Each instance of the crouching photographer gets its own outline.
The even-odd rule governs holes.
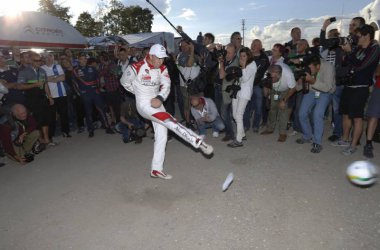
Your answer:
[[[0,124],[0,137],[2,145],[7,156],[13,160],[17,161],[22,164],[30,162],[34,160],[34,155],[39,153],[45,149],[43,145],[39,142],[40,134],[37,128],[37,124],[33,117],[27,113],[26,108],[20,104],[16,104],[12,106],[10,116],[6,112],[2,114]]]
[[[352,65],[352,74],[350,81],[344,87],[341,99],[340,110],[343,116],[343,132],[342,141],[338,141],[336,145],[348,147],[342,152],[345,155],[350,155],[354,153],[359,142],[363,129],[363,124],[364,108],[369,95],[369,88],[373,83],[373,76],[380,59],[380,49],[378,44],[374,39],[375,32],[373,27],[369,25],[363,25],[357,29],[358,47],[352,50],[351,44],[347,43],[342,45],[342,49],[348,53],[343,62]],[[352,125],[354,126],[353,135],[351,143],[348,142]]]
[[[295,88],[296,84],[293,73],[288,65],[278,62],[279,63],[269,66],[266,78],[263,79],[261,83],[264,89],[264,95],[268,96],[270,100],[269,121],[266,129],[260,135],[268,135],[273,133],[275,129],[277,120],[278,120],[279,134],[278,142],[282,142],[286,141],[287,136],[286,134],[288,118],[288,110],[287,105],[289,98],[296,92]]]
[[[322,149],[322,139],[324,128],[324,116],[326,109],[329,104],[336,87],[335,84],[335,69],[332,64],[322,59],[318,55],[313,55],[305,61],[305,63],[311,71],[306,73],[305,81],[309,86],[309,92],[304,94],[301,104],[299,113],[299,117],[303,135],[303,137],[296,140],[298,144],[313,142],[311,152],[314,153],[320,153]],[[313,130],[311,124],[310,117],[312,117],[313,125]]]

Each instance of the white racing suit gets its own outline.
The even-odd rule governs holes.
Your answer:
[[[128,66],[121,79],[121,83],[124,88],[136,96],[136,104],[137,110],[141,116],[153,122],[152,123],[155,133],[154,153],[151,168],[154,170],[162,171],[165,157],[165,152],[167,140],[167,130],[168,128],[195,148],[198,148],[202,142],[202,138],[191,130],[178,123],[176,119],[167,113],[163,105],[158,108],[151,107],[151,99],[156,97],[163,101],[168,97],[170,90],[170,78],[166,66],[162,65],[159,69],[155,69],[145,60]]]

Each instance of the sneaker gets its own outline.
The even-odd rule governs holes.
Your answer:
[[[306,139],[302,137],[302,138],[297,139],[296,142],[298,144],[312,143],[311,142],[311,140],[310,139]]]
[[[313,143],[312,146],[311,152],[314,153],[320,153],[322,150],[322,145],[315,143]]]
[[[351,145],[349,146],[341,152],[343,153],[341,154],[348,156],[349,156],[355,153],[357,149],[353,147]]]
[[[90,132],[89,130],[89,134],[88,137],[90,138],[94,137],[94,132],[92,129]]]
[[[51,146],[57,146],[58,144],[58,142],[55,142],[51,141],[46,145]]]
[[[287,135],[285,134],[280,134],[278,140],[276,141],[281,142],[285,142],[287,138]]]
[[[218,131],[214,131],[212,134],[213,137],[215,138],[219,137],[219,132]]]
[[[63,137],[67,138],[71,138],[72,136],[68,133],[63,132],[62,135]]]
[[[172,176],[170,175],[168,175],[161,171],[156,170],[152,170],[150,174],[151,177],[154,178],[159,178],[167,180],[172,179]]]
[[[206,139],[206,135],[204,134],[200,134],[202,135],[199,135],[202,140],[205,140]]]
[[[32,152],[35,154],[39,154],[40,153],[44,150],[46,149],[46,145],[41,143],[38,141],[36,141],[32,148]]]
[[[247,139],[247,137],[245,135],[243,138],[242,136],[242,141],[246,141]]]
[[[234,141],[228,144],[227,145],[227,146],[232,148],[241,147],[243,146],[243,143],[241,142],[239,142],[235,140]]]
[[[343,140],[340,140],[336,141],[330,144],[333,146],[339,146],[346,147],[350,146],[350,142],[348,141]]]
[[[115,134],[115,132],[110,128],[106,128],[106,133],[109,134]]]
[[[372,144],[366,144],[364,147],[363,151],[363,155],[368,158],[373,158],[374,156],[373,152],[373,148]]]
[[[135,144],[141,144],[142,142],[142,137],[137,137],[135,140]]]
[[[203,141],[202,141],[199,147],[200,150],[206,155],[210,155],[212,154],[214,150],[212,146],[207,144]]]
[[[78,127],[77,133],[79,134],[84,132],[85,130],[85,128],[84,127],[80,127],[79,129]]]
[[[332,134],[329,138],[328,136],[328,139],[330,142],[335,142],[339,140],[341,138],[339,136],[333,134],[333,136]]]
[[[233,136],[225,135],[222,139],[223,142],[226,142],[234,139],[234,137]]]
[[[294,136],[298,134],[298,132],[294,130],[295,131],[293,131],[288,135],[293,136]]]

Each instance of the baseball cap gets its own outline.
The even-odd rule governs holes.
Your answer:
[[[163,58],[168,57],[166,53],[166,51],[165,47],[160,44],[157,44],[153,45],[150,49],[149,53],[150,55],[154,55],[158,57],[159,58]]]

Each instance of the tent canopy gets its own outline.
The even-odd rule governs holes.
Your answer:
[[[101,36],[97,37],[87,38],[89,45],[89,46],[93,46],[95,48],[106,48],[113,47],[118,44],[125,45],[129,44],[128,43],[126,40],[121,37],[117,36]]]
[[[85,48],[87,44],[85,37],[80,34],[75,28],[68,23],[54,16],[39,12],[26,11],[14,16],[0,16],[0,46],[17,46],[30,48],[30,47],[53,48]]]
[[[149,47],[157,43],[164,45],[166,45],[168,50],[171,52],[175,51],[174,50],[174,34],[169,32],[150,32],[148,33],[127,34],[122,37],[129,42],[129,46],[139,48]]]

